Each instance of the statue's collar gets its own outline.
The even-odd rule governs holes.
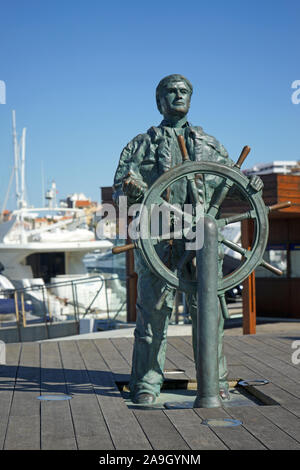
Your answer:
[[[174,126],[166,120],[164,119],[160,124],[158,127],[167,127],[176,129],[176,127]],[[185,128],[190,126],[190,124],[187,120],[183,125],[178,128]]]
[[[188,137],[202,139],[204,134],[202,128],[198,126],[194,128],[191,123],[187,122],[180,128],[172,128],[165,125],[167,121],[163,120],[158,127],[152,126],[147,132],[150,136],[153,142],[154,141],[163,137],[167,137],[171,138],[174,137],[174,129],[184,129],[184,133],[187,139]]]

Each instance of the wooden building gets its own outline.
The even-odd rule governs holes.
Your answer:
[[[283,271],[283,275],[279,277],[267,271],[260,269],[256,271],[256,302],[258,316],[292,318],[300,318],[300,175],[293,175],[272,174],[261,176],[264,183],[263,197],[267,206],[281,202],[289,201],[292,203],[290,207],[269,213],[269,238],[266,255],[266,260],[276,265]]]
[[[263,198],[266,205],[269,206],[288,201],[292,202],[290,207],[270,212],[269,217],[269,236],[268,243],[264,258],[269,263],[283,271],[282,276],[278,276],[265,269],[260,267],[244,282],[243,297],[244,333],[255,333],[256,316],[263,317],[288,318],[292,319],[300,318],[300,174],[284,174],[273,173],[260,176],[264,183]],[[246,220],[241,223],[242,246],[250,248],[252,241],[253,226],[252,221]],[[225,214],[242,213],[245,209],[242,201],[237,201],[229,198],[225,205]]]

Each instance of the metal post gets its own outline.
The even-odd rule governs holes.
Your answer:
[[[16,317],[16,321],[18,325],[19,323],[19,314],[18,299],[18,295],[16,289],[14,292],[15,309]]]
[[[47,311],[46,307],[45,290],[46,289],[43,285],[42,287],[43,303],[44,317],[44,321],[46,325],[47,322]]]
[[[49,294],[50,290],[46,289],[47,295],[47,302],[48,310],[49,320],[50,324],[52,320],[52,315],[50,307],[50,296]]]
[[[197,320],[197,357],[196,361],[197,375],[197,396],[194,403],[194,408],[211,408],[221,406],[219,394],[218,349],[218,298],[217,294],[218,282],[218,229],[215,220],[209,216],[205,216],[203,220],[204,226],[204,243],[201,249],[196,250],[197,288],[198,303]]]
[[[72,295],[73,301],[74,317],[75,321],[77,321],[77,314],[76,305],[75,292],[74,285],[73,281],[71,281]]]
[[[74,283],[74,292],[75,296],[76,312],[76,318],[77,322],[79,322],[80,314],[80,308],[78,298],[78,293],[77,288],[78,284],[76,283]]]
[[[256,334],[256,297],[255,272],[252,272],[246,280],[243,283],[242,299],[243,313],[243,334]],[[241,228],[242,246],[246,247],[250,249],[252,244],[253,235],[254,229],[252,220],[243,220],[241,224]]]
[[[18,335],[19,341],[21,341],[20,324],[19,310],[18,303],[18,297],[17,290],[15,290],[14,293],[15,310],[16,316],[16,323],[18,331]]]
[[[21,301],[22,313],[23,327],[26,327],[27,326],[26,317],[26,313],[24,303],[24,291],[21,291]]]
[[[49,294],[49,293],[46,287],[45,286],[45,290],[47,295],[47,305],[48,309],[49,321],[51,321],[50,305]],[[50,337],[49,333],[49,329],[47,317],[47,315],[46,313],[44,320],[45,318],[45,327],[48,340]],[[43,287],[43,293],[44,291],[44,285]]]
[[[108,279],[104,278],[105,294],[106,299],[107,313],[108,326],[109,326],[110,320],[109,304],[108,300],[107,287],[107,280]]]
[[[177,325],[179,322],[179,294],[177,290],[176,289],[175,298],[175,324]]]
[[[77,324],[77,331],[79,335],[80,329],[80,315],[78,302],[77,287],[77,283],[73,283],[73,280],[72,283],[72,287],[74,306],[75,320]]]
[[[72,293],[74,308],[74,317],[75,321],[77,324],[77,329],[79,335],[80,330],[80,326],[79,309],[78,305],[77,288],[77,284],[75,284],[72,280],[71,282],[72,289]]]

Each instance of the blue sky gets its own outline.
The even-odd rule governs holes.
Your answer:
[[[19,136],[23,127],[27,127],[26,166],[27,191],[30,204],[40,205],[42,201],[42,166],[46,183],[56,180],[59,199],[73,192],[83,192],[94,200],[100,200],[100,186],[111,186],[122,147],[136,135],[159,123],[161,118],[155,103],[155,87],[163,76],[178,72],[188,77],[194,87],[189,119],[195,125],[200,125],[224,144],[232,158],[236,159],[244,145],[249,145],[252,150],[243,168],[274,160],[300,160],[299,140],[300,130],[300,106],[292,103],[292,81],[300,80],[299,39],[300,2],[295,0],[210,1],[192,0],[185,2],[177,0],[127,1],[77,0],[17,0],[10,2],[1,0],[0,5],[0,79],[6,83],[6,104],[0,104],[0,147],[1,169],[0,204],[2,208],[13,161],[11,122],[12,109],[16,110]],[[14,196],[9,199],[9,208],[14,208]]]

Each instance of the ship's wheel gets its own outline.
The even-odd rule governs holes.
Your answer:
[[[215,219],[219,230],[218,241],[223,247],[227,247],[240,255],[239,265],[230,274],[219,276],[217,293],[220,300],[223,312],[227,317],[226,312],[224,297],[226,291],[242,283],[258,266],[262,266],[280,275],[281,271],[264,261],[263,257],[267,244],[269,231],[268,214],[272,210],[288,207],[290,203],[283,203],[268,207],[263,201],[261,188],[254,183],[254,179],[249,178],[241,172],[240,167],[250,150],[249,146],[244,148],[236,164],[232,167],[223,164],[205,161],[197,162],[189,160],[183,138],[179,136],[179,144],[182,152],[183,164],[171,169],[159,177],[147,192],[144,197],[139,219],[140,236],[134,244],[113,249],[114,254],[134,246],[141,251],[149,269],[166,282],[166,288],[157,305],[162,305],[165,297],[172,288],[187,293],[197,293],[197,280],[185,279],[182,274],[184,265],[193,258],[193,252],[184,252],[175,269],[170,269],[160,257],[156,249],[156,245],[162,242],[166,242],[166,235],[161,233],[156,235],[151,234],[153,206],[162,212],[168,210],[176,218],[184,219],[184,227],[170,233],[170,241],[180,237],[188,243],[191,239],[191,231],[195,231],[196,225],[200,223],[202,217],[211,217]],[[241,221],[247,219],[252,219],[254,229],[252,247],[245,247],[225,237],[223,228],[232,223]],[[187,213],[183,209],[171,204],[166,196],[174,184],[183,179],[186,180],[192,196],[193,209]],[[238,194],[247,208],[244,212],[229,216],[222,216],[222,206],[229,192],[233,194]],[[201,200],[196,182],[197,178],[206,181],[215,177],[218,183],[209,203],[206,207]]]

